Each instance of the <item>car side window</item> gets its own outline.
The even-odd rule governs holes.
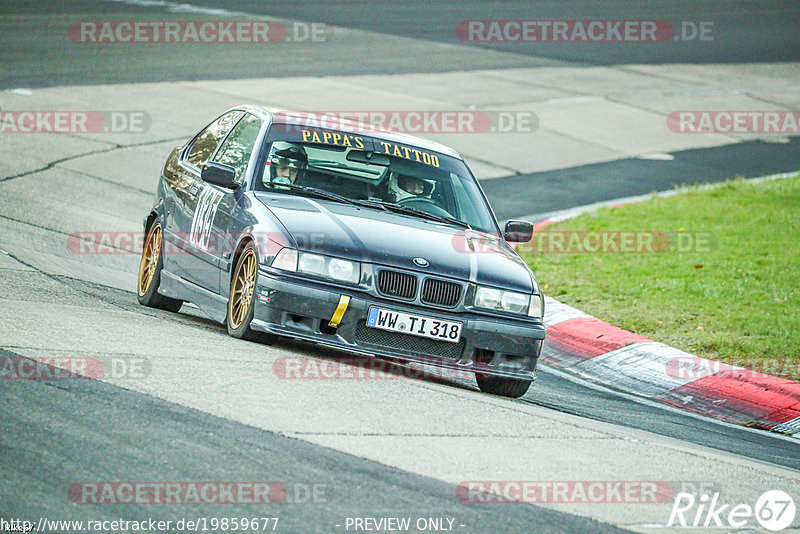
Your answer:
[[[235,181],[240,184],[243,179],[259,133],[262,125],[262,121],[253,115],[248,113],[239,121],[225,140],[214,158],[216,162],[225,164],[233,167],[236,171],[236,176]]]
[[[228,132],[244,113],[241,111],[233,111],[223,115],[217,119],[202,131],[192,142],[187,153],[187,161],[192,164],[200,168],[213,154],[220,142]]]

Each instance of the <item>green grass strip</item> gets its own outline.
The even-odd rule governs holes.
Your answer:
[[[754,183],[739,179],[709,188],[682,189],[675,197],[656,198],[640,203],[604,209],[542,229],[521,251],[548,295],[613,324],[695,354],[785,378],[800,380],[800,176]]]

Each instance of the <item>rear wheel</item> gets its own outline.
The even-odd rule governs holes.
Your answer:
[[[162,249],[162,234],[160,222],[154,221],[147,234],[140,262],[137,285],[137,297],[140,304],[172,312],[176,312],[182,307],[183,301],[164,296],[158,293],[163,262],[161,253]]]
[[[522,397],[528,390],[532,382],[531,380],[509,378],[493,376],[480,373],[476,373],[476,379],[479,389],[483,392],[507,397],[516,398]]]
[[[248,243],[236,263],[231,281],[230,294],[226,321],[229,334],[235,338],[251,340],[256,340],[257,334],[249,327],[254,315],[254,305],[255,287],[257,278],[258,262],[252,243]]]

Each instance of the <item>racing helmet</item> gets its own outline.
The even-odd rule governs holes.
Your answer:
[[[294,183],[298,177],[307,166],[308,157],[306,151],[302,146],[287,142],[280,141],[273,143],[268,159],[270,173],[270,181],[280,183]]]
[[[388,182],[388,190],[395,203],[411,197],[429,197],[433,189],[433,183],[428,180],[412,176],[392,172]]]

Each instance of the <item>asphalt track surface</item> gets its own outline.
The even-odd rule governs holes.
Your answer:
[[[5,517],[30,517],[31,512],[50,518],[82,519],[86,511],[79,510],[65,497],[65,489],[79,480],[117,480],[121,475],[141,481],[283,481],[287,500],[279,504],[258,507],[258,516],[279,517],[279,532],[331,532],[348,517],[379,516],[454,517],[471,532],[575,532],[580,531],[619,532],[609,525],[549,510],[505,504],[485,509],[456,501],[452,485],[363,460],[329,449],[239,424],[93,380],[38,381],[21,379],[4,387],[1,405],[4,415],[0,426],[4,468],[1,515]],[[92,507],[86,518],[100,520],[124,518],[139,521],[154,517],[176,521],[183,517],[219,517],[218,510],[189,505],[176,510],[161,511],[154,506],[122,505],[110,507]],[[224,507],[226,517],[253,517],[253,505],[243,504]],[[31,503],[34,495],[47,496],[43,503]],[[15,356],[11,352],[0,350],[0,356]]]
[[[3,52],[3,67],[0,77],[0,87],[35,87],[101,83],[419,72],[434,72],[534,66],[634,64],[780,62],[800,59],[800,37],[796,30],[800,7],[795,1],[714,0],[581,2],[455,2],[408,1],[288,2],[249,0],[222,2],[196,1],[193,5],[282,19],[308,21],[409,38],[409,48],[400,51],[365,40],[362,46],[350,39],[298,46],[277,42],[269,51],[258,45],[225,45],[214,48],[185,45],[177,54],[173,47],[142,45],[121,46],[110,44],[87,46],[63,41],[63,28],[76,21],[131,19],[136,20],[195,19],[214,18],[200,13],[169,13],[166,18],[159,6],[103,1],[55,2],[51,0],[8,0],[0,4],[0,48]],[[667,20],[671,23],[713,21],[712,41],[675,41],[664,43],[464,43],[457,38],[455,28],[460,21],[476,19],[601,19]],[[491,58],[462,54],[431,54],[413,44],[428,41],[445,42],[466,51],[471,48],[497,51]]]
[[[315,506],[289,502],[280,508],[286,532],[335,531],[346,516],[456,516],[468,532],[612,532],[617,528],[579,516],[533,506],[469,507],[456,501],[452,484],[267,431],[115,385],[97,381],[18,381],[4,381],[0,398],[0,517],[43,516],[64,518],[171,517],[220,514],[216,511],[187,506],[178,511],[131,506],[76,508],[66,497],[66,487],[79,480],[282,480],[286,485],[327,482],[333,493]],[[3,61],[0,88],[271,76],[422,72],[549,65],[639,63],[702,63],[798,60],[800,39],[796,30],[797,2],[722,2],[617,2],[567,8],[560,2],[491,4],[444,2],[432,10],[429,2],[389,3],[318,3],[301,7],[275,2],[226,2],[225,9],[302,20],[313,20],[361,30],[450,43],[455,47],[475,47],[457,40],[452,22],[472,18],[622,18],[637,18],[700,21],[713,17],[721,33],[711,46],[697,47],[685,42],[659,48],[600,46],[575,49],[547,45],[535,48],[492,44],[480,45],[500,53],[477,64],[464,54],[436,58],[398,54],[398,50],[359,47],[350,42],[323,49],[288,47],[269,54],[246,48],[186,48],[177,53],[172,49],[65,46],[56,35],[75,20],[105,20],[125,16],[149,21],[164,18],[159,8],[107,2],[5,2],[0,5],[0,51]],[[719,423],[655,405],[591,385],[542,366],[538,380],[525,397],[508,405],[532,405],[597,421],[618,424],[795,470],[800,468],[797,441]],[[483,185],[494,201],[499,217],[546,212],[653,190],[652,182],[637,190],[635,176],[665,162],[625,160],[592,166],[496,179]],[[2,294],[7,303],[26,301],[39,308],[57,303],[77,309],[110,308],[181,329],[224,338],[223,328],[186,310],[177,316],[138,307],[132,293],[55,274],[14,261],[0,280]],[[669,190],[700,164],[713,171],[708,154],[718,155],[720,172],[709,180],[731,178],[724,163],[738,156],[750,164],[744,173],[754,175],[797,169],[795,138],[787,145],[752,143],[678,154],[655,188]],[[509,192],[534,178],[544,178],[534,210],[509,202]],[[3,216],[5,227],[36,227],[39,233],[59,230],[31,212],[16,220]],[[277,347],[323,358],[331,356],[309,344],[281,341]],[[445,390],[471,392],[477,388],[468,380],[438,381]],[[247,515],[252,509],[225,508],[227,517]],[[25,332],[25,325],[7,323],[3,327]],[[0,205],[11,202],[10,197],[0,196]],[[0,355],[15,355],[11,346]]]
[[[668,190],[677,187],[724,181],[737,177],[750,178],[796,171],[800,166],[800,137],[791,137],[784,143],[775,143],[756,140],[718,147],[686,150],[672,153],[673,159],[665,161],[631,158],[543,172],[517,175],[485,181],[483,187],[499,220],[522,216],[529,216],[542,221],[547,213],[610,200]],[[530,193],[525,195],[515,194],[523,187]]]

